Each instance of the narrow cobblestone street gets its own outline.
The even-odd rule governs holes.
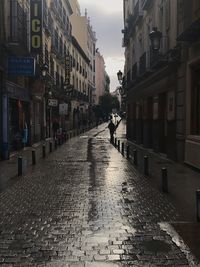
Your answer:
[[[165,196],[152,187],[146,178],[142,175],[110,144],[107,123],[102,125],[68,141],[61,147],[29,171],[25,176],[21,177],[0,194],[0,265],[8,267],[14,266],[91,267],[144,266],[190,266],[185,254],[181,250],[163,227],[164,223],[181,220],[176,210],[167,200]],[[125,124],[121,123],[119,133],[123,134]]]

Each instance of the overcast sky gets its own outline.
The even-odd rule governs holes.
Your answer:
[[[122,35],[121,31],[123,28],[123,0],[79,0],[81,11],[83,16],[86,8],[90,18],[91,24],[97,36],[97,46],[100,52],[104,57],[105,60],[106,70],[111,80],[111,84],[110,88],[113,92],[119,84],[117,80],[117,73],[120,68],[123,72],[124,60],[124,50],[122,47]]]

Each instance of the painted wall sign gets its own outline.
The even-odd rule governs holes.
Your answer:
[[[30,35],[31,41],[30,39],[31,49],[31,53],[39,54],[42,50],[42,36],[43,20],[42,16],[43,6],[43,0],[31,0],[31,4],[30,9],[31,7],[30,24]]]
[[[62,103],[64,104],[59,104],[59,115],[67,115],[68,113],[68,104],[66,103]]]

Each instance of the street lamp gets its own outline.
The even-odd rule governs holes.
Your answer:
[[[64,92],[66,92],[68,87],[67,82],[66,84],[66,80],[63,84],[63,88]]]
[[[123,74],[120,69],[117,73],[118,80],[120,84],[121,85],[122,85],[123,79]]]
[[[48,68],[47,64],[44,64],[41,69],[41,73],[43,78],[45,78],[47,74]]]
[[[153,27],[153,29],[150,33],[149,35],[151,43],[151,48],[152,46],[153,51],[158,51],[160,49],[160,45],[162,36],[162,32],[158,31],[157,28],[158,27]]]

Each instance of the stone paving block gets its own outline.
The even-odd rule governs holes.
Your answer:
[[[111,261],[119,261],[120,260],[120,256],[118,255],[108,255],[108,260]]]

